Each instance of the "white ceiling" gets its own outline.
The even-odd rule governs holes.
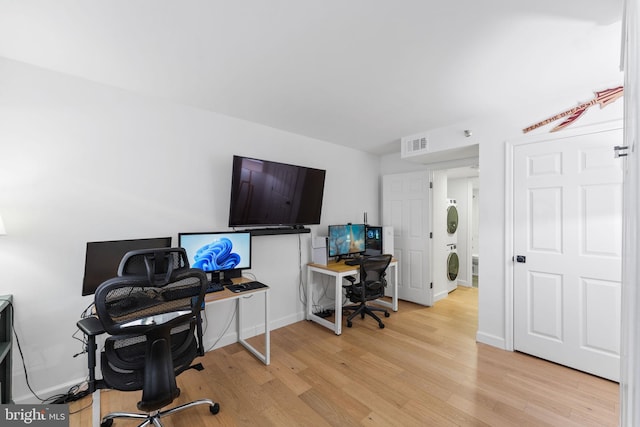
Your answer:
[[[496,115],[523,105],[537,105],[565,93],[569,107],[611,83],[622,83],[619,61],[622,0],[199,0],[0,0],[0,56],[55,70],[113,86],[209,110],[307,136],[376,153],[398,152],[401,137],[487,115]]]

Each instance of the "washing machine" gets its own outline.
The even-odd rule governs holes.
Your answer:
[[[447,199],[446,224],[447,231],[446,248],[446,271],[448,292],[451,292],[457,288],[457,278],[459,271],[459,259],[456,248],[457,246],[457,232],[459,217],[455,199]]]
[[[455,199],[447,199],[446,223],[447,229],[447,233],[449,237],[449,243],[456,243],[455,239],[457,235],[458,222],[459,218],[458,213],[456,201]]]
[[[459,258],[456,249],[456,244],[447,244],[447,258],[446,260],[447,264],[446,275],[448,292],[454,291],[457,287],[457,279],[459,271]]]

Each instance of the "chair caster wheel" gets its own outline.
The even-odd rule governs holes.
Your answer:
[[[108,419],[102,422],[101,422],[100,426],[103,427],[111,427],[113,423],[113,419]]]
[[[390,313],[389,312],[385,312],[384,315],[386,317],[390,317]]]
[[[382,323],[380,323],[379,326],[380,329],[384,329],[385,327],[386,326]]]
[[[352,322],[350,321],[347,322],[347,327],[351,328],[352,326]]]
[[[210,412],[215,415],[216,414],[220,411],[220,407],[219,403],[215,403],[215,404],[209,407]]]

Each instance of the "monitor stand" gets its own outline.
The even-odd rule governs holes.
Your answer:
[[[339,255],[337,258],[337,262],[339,262],[343,260],[350,260],[363,258],[361,253],[354,253],[352,254]]]
[[[217,272],[211,273],[211,282],[220,284],[224,286],[231,285],[233,278],[237,278],[242,277],[241,270],[228,270]]]

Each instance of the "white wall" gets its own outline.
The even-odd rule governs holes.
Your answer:
[[[86,241],[173,235],[175,245],[178,232],[227,230],[232,154],[238,154],[326,169],[327,173],[321,226],[311,226],[313,233],[326,234],[326,224],[359,221],[366,210],[371,223],[379,223],[379,157],[217,114],[138,95],[0,58],[0,211],[9,235],[0,237],[0,294],[14,294],[16,331],[20,339],[32,388],[45,399],[86,378],[86,356],[72,357],[83,348],[73,337],[77,319],[93,298],[81,296]],[[272,287],[270,314],[275,328],[304,318],[299,289],[301,266],[309,262],[309,234],[254,237],[253,274]],[[231,313],[230,307],[207,308],[207,340],[211,343],[222,333]],[[35,401],[26,388],[20,357],[14,352],[14,398],[17,402]],[[248,322],[261,323],[262,311],[259,307]],[[233,341],[234,325],[221,343]],[[357,182],[358,191],[344,185]]]

